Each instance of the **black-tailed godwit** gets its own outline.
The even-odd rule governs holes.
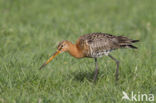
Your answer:
[[[54,57],[60,53],[65,52],[67,52],[72,56],[76,58],[85,58],[83,57],[94,58],[95,60],[95,72],[93,80],[95,81],[97,77],[98,73],[98,69],[97,58],[99,57],[103,57],[101,56],[106,55],[116,62],[117,68],[116,66],[116,71],[115,75],[117,81],[118,80],[119,62],[119,61],[112,56],[111,57],[110,52],[116,49],[123,48],[129,48],[136,49],[138,48],[132,45],[132,44],[139,41],[140,40],[133,40],[128,38],[124,36],[115,36],[110,34],[104,33],[90,33],[92,34],[88,34],[81,36],[80,37],[74,45],[72,42],[66,40],[59,43],[57,50],[52,57],[49,58],[40,68],[40,69],[42,68],[52,60],[53,60]]]

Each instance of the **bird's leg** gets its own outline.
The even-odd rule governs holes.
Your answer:
[[[95,83],[98,73],[98,69],[97,58],[95,58],[95,69],[94,78],[93,79]]]
[[[118,80],[118,76],[119,66],[119,61],[115,58],[109,54],[108,56],[115,61],[117,65],[116,72],[115,77],[116,75],[116,82]]]

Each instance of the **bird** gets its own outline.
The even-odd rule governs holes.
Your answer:
[[[97,60],[97,58],[104,56],[104,55],[110,57],[116,64],[115,79],[118,80],[119,70],[119,61],[114,57],[110,54],[113,51],[122,48],[128,48],[137,49],[137,47],[136,47],[132,44],[140,41],[138,40],[134,40],[127,38],[129,37],[123,36],[117,36],[107,33],[88,33],[90,34],[85,34],[79,37],[75,44],[67,40],[64,40],[58,44],[56,52],[42,65],[41,65],[40,69],[42,69],[44,67],[51,61],[59,54],[65,52],[67,52],[72,56],[76,58],[93,58],[95,61],[95,68],[93,80],[96,81],[96,79],[98,75],[99,70]]]

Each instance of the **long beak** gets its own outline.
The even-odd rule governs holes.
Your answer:
[[[53,60],[53,58],[57,56],[60,52],[61,51],[57,51],[53,54],[54,55],[50,57],[40,68],[40,70],[44,67],[51,61]]]

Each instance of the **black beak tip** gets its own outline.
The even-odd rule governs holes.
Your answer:
[[[38,69],[40,70],[47,64],[45,63]]]
[[[42,69],[42,65],[39,69],[40,71]]]

